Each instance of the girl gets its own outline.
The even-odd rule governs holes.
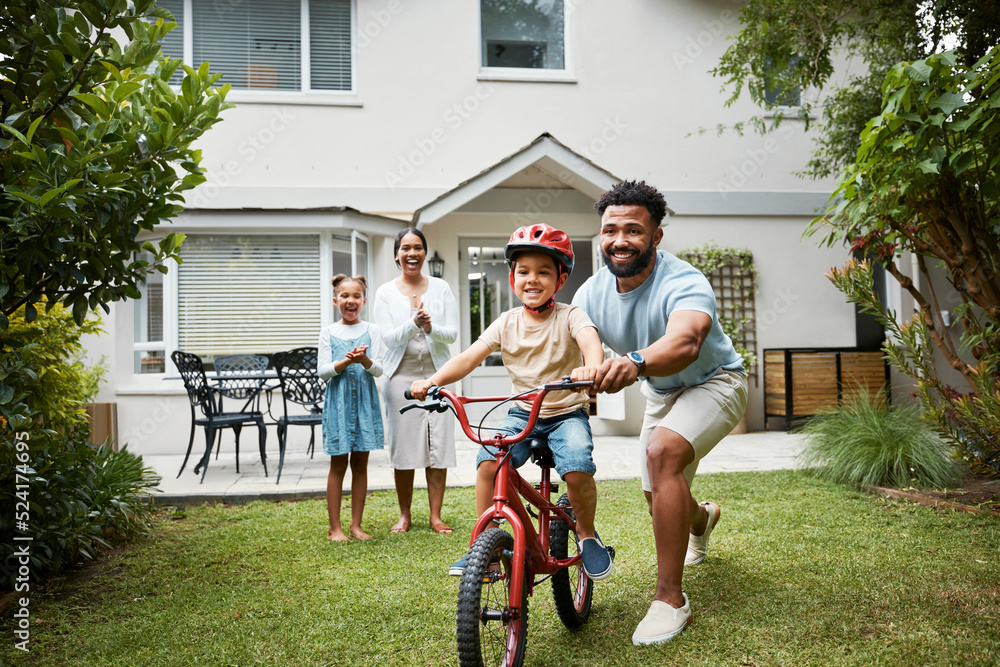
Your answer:
[[[379,399],[374,379],[382,374],[381,358],[384,348],[379,330],[375,325],[360,320],[360,313],[366,303],[367,280],[362,276],[350,277],[340,273],[332,279],[335,304],[342,318],[320,332],[318,348],[318,375],[328,381],[323,414],[323,451],[332,458],[327,487],[329,523],[328,540],[346,542],[353,538],[367,541],[371,536],[363,531],[361,525],[367,490],[367,466],[370,451],[383,448],[383,429]],[[352,476],[351,501],[351,522],[348,535],[341,529],[340,512],[344,478],[349,460]]]

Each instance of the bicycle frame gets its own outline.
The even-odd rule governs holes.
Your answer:
[[[494,486],[493,507],[486,510],[479,518],[472,532],[470,547],[490,523],[500,518],[507,520],[513,529],[515,544],[523,544],[525,549],[515,549],[512,555],[511,574],[511,600],[520,600],[525,578],[525,568],[530,566],[532,572],[549,575],[574,565],[581,559],[579,555],[560,560],[549,555],[549,524],[554,517],[575,528],[575,521],[564,509],[552,504],[549,497],[552,489],[549,468],[543,467],[538,491],[523,478],[505,457],[511,446],[526,440],[536,425],[542,402],[550,387],[564,389],[566,384],[554,383],[543,387],[538,391],[518,398],[533,402],[526,427],[517,435],[496,434],[490,439],[482,439],[470,427],[464,407],[467,403],[506,401],[510,397],[463,397],[441,387],[438,392],[453,405],[464,433],[474,442],[495,447],[497,470]],[[537,532],[522,498],[539,510]],[[528,582],[528,594],[533,593],[534,578]]]

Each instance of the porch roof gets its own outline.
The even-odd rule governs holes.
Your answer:
[[[543,133],[529,144],[444,193],[414,212],[412,220],[413,227],[421,228],[438,220],[530,168],[536,168],[568,189],[576,190],[594,201],[605,191],[622,180],[585,157],[570,149],[548,133]]]

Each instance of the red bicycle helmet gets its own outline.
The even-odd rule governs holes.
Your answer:
[[[574,255],[571,241],[566,233],[543,223],[520,227],[511,236],[504,249],[505,260],[512,266],[512,258],[517,252],[528,251],[540,252],[552,256],[561,267],[568,273],[572,272],[574,265]]]

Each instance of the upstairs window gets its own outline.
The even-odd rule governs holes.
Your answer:
[[[223,73],[220,85],[227,83],[235,90],[299,92],[353,92],[353,12],[351,0],[159,0],[158,5],[173,12],[178,26],[161,43],[164,54],[196,67],[206,61],[210,63],[212,73]]]
[[[782,81],[792,74],[799,62],[799,56],[793,54],[783,66],[777,66],[769,57],[765,57],[764,99],[768,107],[801,107],[801,87],[789,87]]]
[[[566,70],[565,28],[566,24],[563,0],[481,0],[481,67],[486,68],[500,68],[554,70]]]

